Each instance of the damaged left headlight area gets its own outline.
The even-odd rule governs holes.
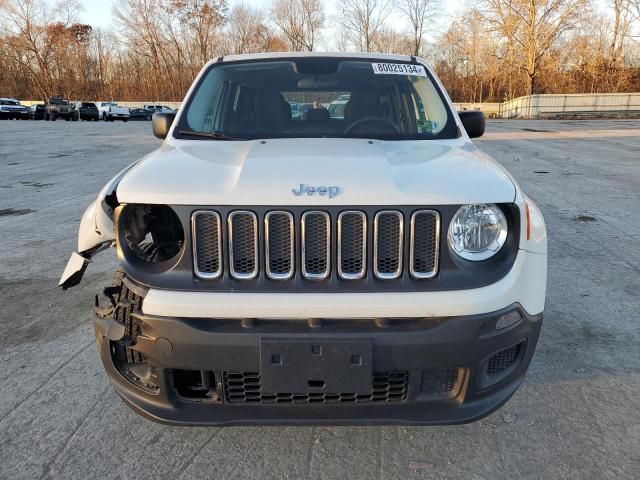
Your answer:
[[[180,258],[185,246],[184,230],[180,220],[172,208],[165,205],[125,204],[117,207],[114,212],[114,221],[116,233],[116,247],[121,265],[116,273],[113,285],[104,289],[105,298],[101,303],[96,296],[95,308],[98,340],[107,342],[112,364],[125,379],[147,393],[156,395],[160,390],[160,383],[158,371],[141,350],[145,341],[141,317],[143,300],[147,292],[147,287],[128,278],[124,271],[146,271],[161,273],[171,268]]]
[[[117,238],[118,256],[123,263],[137,268],[150,269],[157,272],[167,270],[175,264],[183,250],[185,242],[184,230],[180,220],[172,208],[166,205],[127,204],[120,206],[116,209],[114,219],[117,226]]]

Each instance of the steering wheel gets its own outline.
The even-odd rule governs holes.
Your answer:
[[[373,117],[365,117],[354,122],[344,130],[344,134],[347,135],[359,131],[363,125],[367,125],[371,129],[376,129],[373,133],[384,133],[386,130],[397,134],[401,133],[400,128],[393,122],[387,119],[379,117]]]

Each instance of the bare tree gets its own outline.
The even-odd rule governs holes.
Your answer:
[[[53,92],[60,86],[64,70],[69,67],[68,58],[60,55],[66,44],[74,38],[70,28],[75,19],[77,13],[74,9],[78,5],[73,1],[65,1],[58,4],[58,11],[50,11],[48,4],[43,0],[6,0],[1,11],[4,20],[1,32],[6,54],[32,84],[40,98],[45,98],[57,92]],[[65,14],[60,17],[60,12]]]
[[[526,72],[528,79],[528,94],[536,93],[536,81],[542,61],[546,55],[563,34],[577,27],[582,16],[590,5],[589,0],[480,0],[480,10],[495,32],[502,36],[509,45],[519,68]]]
[[[437,0],[404,0],[400,7],[402,11],[409,20],[412,34],[412,54],[417,56],[421,55],[423,42],[427,27],[427,22],[431,19],[438,4]]]
[[[264,51],[267,47],[271,36],[269,30],[262,20],[264,16],[262,11],[241,4],[233,7],[229,16],[229,22],[228,39],[229,45],[228,49],[229,53],[238,54],[250,53]]]
[[[286,39],[289,49],[295,51],[301,51],[303,50],[312,51],[318,36],[324,25],[325,17],[321,0],[274,0],[272,5],[271,12],[272,21]]]
[[[369,52],[373,51],[375,46],[375,37],[383,27],[386,20],[391,12],[392,6],[392,0],[342,0],[341,7],[341,13],[339,19],[344,34],[351,44],[359,50]]]
[[[377,31],[373,38],[373,48],[376,52],[392,54],[396,54],[413,55],[413,47],[412,38],[404,33],[398,32],[392,29],[383,27]]]

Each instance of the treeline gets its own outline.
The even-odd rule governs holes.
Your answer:
[[[54,5],[48,0],[0,0],[0,95],[37,100],[58,94],[75,99],[159,100],[180,101],[204,62],[222,55],[271,51],[298,51],[329,50],[398,53],[423,56],[430,60],[455,102],[501,101],[532,93],[580,93],[640,91],[640,0],[606,0],[606,4],[592,0],[475,0],[471,7],[460,11],[444,31],[440,31],[443,6],[436,0],[338,0],[338,12],[327,12],[321,0],[273,0],[269,8],[261,10],[245,4],[228,5],[225,0],[118,0],[115,6],[113,28],[107,31],[79,23],[77,1],[63,0]],[[391,28],[390,14],[405,19],[405,29]]]

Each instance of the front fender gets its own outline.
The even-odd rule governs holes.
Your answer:
[[[119,183],[129,170],[139,163],[138,161],[128,166],[111,179],[100,192],[95,201],[91,203],[85,211],[81,220],[78,235],[78,245],[77,252],[73,252],[59,281],[59,285],[65,290],[80,283],[85,270],[94,255],[114,244],[115,238],[115,230],[113,220],[113,213],[118,204],[116,190]]]

